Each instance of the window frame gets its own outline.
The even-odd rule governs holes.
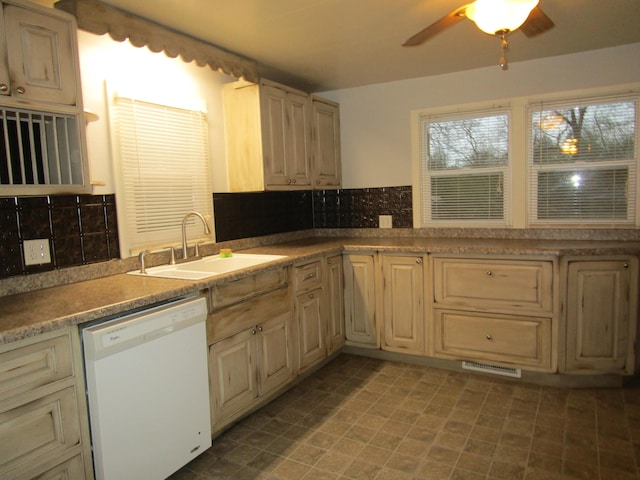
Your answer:
[[[202,224],[191,219],[187,225],[188,242],[215,242],[215,225],[213,211],[213,179],[211,169],[210,140],[206,124],[208,120],[206,106],[203,101],[194,98],[188,101],[163,101],[150,97],[146,99],[144,93],[129,91],[124,87],[117,88],[112,85],[106,85],[109,102],[109,119],[111,132],[112,162],[114,167],[117,202],[116,207],[118,217],[120,250],[123,259],[145,250],[158,251],[173,246],[180,246],[182,241],[181,223],[184,216],[176,217],[174,211],[165,222],[165,228],[157,233],[141,231],[137,233],[130,230],[137,229],[136,217],[145,213],[122,204],[134,193],[129,191],[125,183],[125,174],[120,153],[119,115],[117,103],[119,98],[131,103],[136,103],[168,110],[180,110],[186,113],[201,116],[204,122],[205,144],[198,147],[202,152],[204,161],[205,181],[199,180],[197,191],[201,191],[206,188],[206,198],[203,198],[202,208],[195,208],[197,200],[192,199],[193,203],[183,208],[184,214],[197,209],[207,220],[211,233],[205,234]],[[156,188],[166,188],[166,184],[158,184]],[[166,175],[157,178],[166,181]],[[145,209],[144,202],[139,207]],[[146,184],[145,191],[150,190]],[[171,234],[163,233],[169,231],[169,226]],[[159,236],[162,240],[156,240]],[[175,222],[171,223],[173,217]]]
[[[412,112],[412,142],[414,151],[413,174],[413,193],[414,227],[510,227],[512,222],[513,146],[513,117],[510,102],[503,103],[491,103],[473,104],[456,106],[452,108],[442,108],[417,110]],[[503,166],[497,166],[474,168],[462,168],[454,170],[428,170],[428,154],[423,151],[424,147],[428,144],[423,138],[424,123],[435,120],[446,121],[495,116],[503,114],[507,116],[507,163]],[[431,198],[431,179],[448,177],[452,178],[470,175],[485,175],[498,172],[503,174],[503,215],[501,219],[432,219],[432,202],[426,200]]]
[[[637,173],[635,207],[635,220],[626,224],[598,223],[553,223],[531,222],[529,217],[530,199],[529,139],[530,131],[528,109],[531,104],[573,103],[612,99],[622,100],[640,97],[640,82],[605,87],[493,99],[474,103],[416,109],[410,111],[411,140],[411,159],[413,222],[414,228],[433,228],[437,227],[460,228],[475,228],[492,227],[514,229],[542,229],[546,228],[593,229],[621,229],[640,228],[640,107],[636,111],[636,169]],[[451,114],[491,108],[503,107],[509,105],[511,110],[510,129],[510,157],[511,161],[509,211],[510,221],[508,225],[494,225],[465,222],[423,222],[422,187],[421,183],[420,130],[420,116],[427,114]]]
[[[532,228],[633,228],[638,226],[639,222],[638,204],[640,199],[638,193],[638,172],[640,165],[640,152],[638,146],[640,127],[638,123],[640,116],[640,94],[634,93],[590,96],[586,95],[577,97],[547,101],[529,102],[526,109],[527,132],[526,136],[527,146],[526,162],[527,168],[527,225]],[[635,102],[635,124],[634,153],[635,157],[624,160],[606,160],[590,162],[583,162],[551,163],[547,165],[535,165],[534,161],[533,114],[537,111],[552,109],[560,109],[610,103],[617,102]],[[590,171],[619,168],[624,166],[628,167],[629,192],[632,192],[632,198],[627,200],[627,206],[628,214],[626,219],[604,218],[600,220],[593,218],[582,219],[578,218],[573,219],[568,216],[555,219],[542,219],[538,218],[537,200],[539,196],[538,180],[540,172],[560,172],[578,169]]]

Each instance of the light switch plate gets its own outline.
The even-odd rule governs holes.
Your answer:
[[[31,240],[24,240],[23,244],[25,265],[27,266],[32,265],[37,265],[51,263],[51,258],[49,240],[47,239],[33,239]]]
[[[392,228],[392,215],[379,215],[379,228]]]

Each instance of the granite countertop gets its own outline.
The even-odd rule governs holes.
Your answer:
[[[307,261],[319,255],[338,254],[344,251],[373,251],[446,254],[505,254],[556,257],[563,255],[640,255],[640,242],[489,239],[467,238],[383,237],[310,237],[302,239],[251,248],[242,251],[246,253],[257,253],[287,255],[285,259],[236,272],[198,281],[193,281],[137,276],[122,273],[0,297],[0,345],[62,327],[91,321],[198,292],[220,282],[227,282],[260,271]]]

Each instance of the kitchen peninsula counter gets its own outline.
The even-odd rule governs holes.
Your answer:
[[[107,276],[86,280],[80,278],[73,283],[72,274],[66,273],[67,284],[0,296],[0,345],[63,327],[92,321],[195,293],[219,283],[226,282],[263,270],[279,268],[322,255],[337,254],[343,251],[380,251],[390,253],[419,253],[479,255],[523,255],[557,257],[565,256],[640,255],[640,241],[537,240],[511,239],[408,237],[393,237],[389,236],[373,237],[312,237],[242,249],[246,253],[254,253],[286,255],[284,259],[269,264],[197,281],[192,281],[130,275],[124,273],[138,263],[132,263],[131,259],[123,262],[122,272],[112,274],[112,265]]]

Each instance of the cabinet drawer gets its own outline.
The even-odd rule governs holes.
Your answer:
[[[294,283],[296,292],[306,291],[320,286],[322,281],[322,265],[320,260],[304,265],[296,266],[294,269]]]
[[[20,471],[32,468],[35,463],[44,464],[62,456],[64,452],[78,445],[81,439],[77,400],[77,392],[73,386],[29,401],[30,394],[25,394],[21,406],[15,407],[13,399],[0,405],[0,478],[14,478]]]
[[[526,317],[440,310],[436,309],[434,313],[435,330],[434,335],[434,354],[439,357],[461,359],[494,361],[541,369],[551,369],[551,318]]]
[[[250,298],[262,295],[287,285],[287,268],[282,268],[275,270],[270,270],[233,281],[211,287],[210,292],[210,303],[212,311],[231,305],[242,302]]]
[[[213,342],[232,335],[257,324],[291,310],[293,302],[289,287],[283,287],[238,303],[235,303],[225,308],[217,310],[208,315],[206,323],[208,344],[212,344]]]
[[[65,333],[51,338],[0,353],[0,401],[30,390],[49,384],[72,375],[73,371],[71,349],[71,342],[69,334]]]
[[[536,313],[551,312],[553,307],[552,296],[552,262],[531,260],[521,261],[517,260],[444,258],[435,257],[434,262],[434,301],[438,304],[486,310],[490,308],[509,312],[511,311],[526,310]]]

